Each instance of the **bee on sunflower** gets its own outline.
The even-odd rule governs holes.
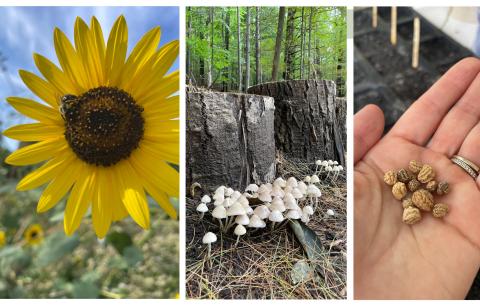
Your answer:
[[[40,244],[43,240],[44,234],[43,228],[38,224],[34,224],[30,226],[25,230],[24,234],[24,238],[27,244],[31,246]]]
[[[20,97],[7,98],[8,103],[20,113],[38,122],[15,126],[4,131],[5,136],[21,141],[36,142],[12,153],[4,160],[11,165],[23,166],[44,162],[40,167],[27,175],[17,184],[17,191],[29,190],[47,184],[37,204],[37,212],[49,211],[69,192],[64,214],[64,230],[68,236],[78,229],[85,213],[91,208],[93,227],[98,237],[103,239],[112,223],[130,215],[139,226],[147,230],[151,224],[146,192],[174,219],[178,216],[168,197],[178,197],[179,187],[179,173],[170,165],[179,163],[179,96],[175,95],[179,88],[179,70],[166,74],[178,56],[179,48],[178,39],[159,47],[161,31],[159,27],[153,28],[142,37],[127,57],[128,31],[125,18],[121,15],[114,23],[106,43],[98,20],[93,16],[89,26],[80,18],[76,18],[73,45],[62,31],[56,28],[54,32],[54,45],[60,68],[42,55],[34,54],[34,61],[43,78],[22,69],[19,74],[25,84],[43,103]]]

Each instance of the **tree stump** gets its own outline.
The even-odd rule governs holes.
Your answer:
[[[205,190],[212,191],[220,185],[227,185],[235,189],[243,191],[248,184],[271,182],[275,176],[274,110],[274,100],[270,97],[248,94],[229,93],[201,90],[196,90],[190,86],[187,90],[186,99],[186,160],[186,181],[189,188],[194,181],[200,183]]]
[[[295,159],[300,159],[310,162],[320,159],[331,159],[345,165],[344,146],[342,139],[342,132],[338,125],[345,124],[345,119],[340,123],[337,116],[336,87],[334,81],[322,80],[290,80],[260,84],[249,88],[248,93],[270,96],[275,99],[275,147],[286,156]]]

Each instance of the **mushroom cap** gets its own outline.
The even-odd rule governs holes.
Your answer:
[[[226,190],[225,186],[219,186],[215,191],[214,193],[215,195],[220,194],[224,195],[225,193],[225,188]]]
[[[259,187],[255,184],[250,184],[246,187],[245,192],[249,192],[254,193],[258,191]]]
[[[272,190],[270,194],[270,195],[275,197],[279,197],[283,198],[284,194],[284,192],[280,186],[276,185],[275,184],[272,188]]]
[[[306,194],[307,189],[307,185],[302,181],[301,180],[298,184],[297,188],[299,189],[302,194]]]
[[[231,188],[226,188],[225,191],[225,196],[229,196],[227,197],[231,196],[234,192],[235,191]]]
[[[284,202],[280,198],[276,197],[275,197],[270,206],[270,208],[272,211],[276,210],[280,212],[284,212],[286,209]]]
[[[217,241],[217,237],[214,233],[210,232],[208,232],[203,236],[202,241],[202,243],[206,244],[210,244],[215,242]]]
[[[331,166],[327,166],[326,169],[328,171],[333,171],[333,168]]]
[[[318,166],[322,165],[322,160],[316,160],[315,164]]]
[[[268,219],[273,222],[281,222],[285,219],[284,218],[281,212],[277,210],[273,210],[270,214]]]
[[[301,211],[297,210],[289,210],[286,214],[286,218],[291,219],[300,219],[302,215]]]
[[[269,218],[267,217],[270,215],[270,211],[269,208],[264,205],[260,205],[256,207],[253,212],[254,214],[255,215],[261,219]]]
[[[248,226],[254,228],[262,228],[266,227],[266,223],[262,220],[255,214],[253,214],[250,218],[250,222]]]
[[[213,209],[212,214],[213,217],[218,219],[222,219],[227,217],[227,212],[224,206],[223,205],[219,205]]]
[[[309,183],[311,182],[311,177],[310,176],[306,176],[303,180],[304,182]]]
[[[271,191],[271,187],[270,189],[266,184],[261,184],[257,191],[257,193],[261,194],[260,193],[270,192]]]
[[[338,168],[339,171],[343,171],[344,169],[342,165],[339,165]]]
[[[333,161],[333,165],[338,165],[339,164],[338,161]]]
[[[302,210],[303,212],[304,213],[308,215],[313,215],[314,213],[313,207],[309,205],[305,206],[304,206]]]
[[[302,218],[300,218],[302,222],[306,224],[307,223],[308,223],[310,219],[309,220],[309,215],[308,215],[304,213],[303,212],[301,217]]]
[[[233,201],[235,201],[240,198],[242,194],[238,191],[234,191],[230,197]]]
[[[235,223],[242,225],[248,225],[250,221],[250,218],[246,215],[237,215],[235,219]]]
[[[295,188],[293,189],[291,194],[292,194],[294,198],[299,199],[303,198],[303,193],[297,188]]]
[[[249,206],[245,208],[246,214],[248,215],[252,215],[253,213],[253,209]]]
[[[201,198],[201,202],[207,204],[205,203],[209,203],[211,202],[211,198],[207,195],[205,195]]]
[[[197,206],[196,211],[203,213],[208,212],[208,208],[206,204],[205,203],[201,203]]]
[[[332,209],[328,209],[326,213],[326,214],[330,216],[334,216],[335,214],[335,213]]]
[[[291,193],[286,193],[284,197],[283,196],[283,200],[286,206],[287,205],[292,203],[296,203],[296,199],[294,197]]]
[[[244,235],[246,233],[246,229],[243,225],[239,224],[235,227],[234,232],[234,234],[238,236]]]
[[[262,192],[264,193],[259,193],[259,195],[258,199],[263,202],[271,202],[272,200],[272,196],[271,198],[270,192]]]
[[[250,204],[247,198],[243,195],[242,195],[237,199],[237,203],[238,202],[245,208],[247,208],[249,205]]]
[[[286,209],[291,210],[297,210],[301,211],[301,209],[296,202],[290,202],[287,204],[286,202],[285,205]]]
[[[298,182],[295,177],[289,177],[287,180],[287,187],[289,186],[293,188],[298,186]]]
[[[308,196],[313,197],[319,197],[321,196],[321,192],[318,188],[318,187],[312,184],[308,186],[307,191]]]
[[[274,186],[278,186],[282,188],[286,186],[286,181],[281,177],[280,177],[276,179],[273,184]]]
[[[214,207],[215,206],[223,205],[223,204],[225,200],[225,198],[217,198],[219,199],[215,199],[214,203]]]
[[[311,183],[316,183],[320,182],[319,177],[316,175],[312,175],[311,178]]]
[[[215,193],[212,198],[214,199],[212,200],[223,202],[223,201],[225,198],[224,193],[222,192],[220,193]]]
[[[223,201],[223,205],[226,209],[227,208],[233,205],[235,201],[228,197]]]
[[[322,166],[326,167],[326,166],[330,165],[329,164],[327,160],[323,160],[325,161],[322,161]]]
[[[246,213],[245,209],[243,207],[239,202],[236,202],[228,208],[225,215],[230,216],[245,215]]]
[[[332,160],[328,160],[328,165],[333,165],[334,163],[334,161]]]

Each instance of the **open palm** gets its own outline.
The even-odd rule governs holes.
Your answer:
[[[355,116],[355,173],[354,226],[355,260],[355,299],[461,299],[465,297],[480,266],[480,180],[476,181],[450,160],[455,153],[480,165],[480,60],[469,58],[460,62],[451,69],[427,92],[409,108],[387,135],[380,139],[383,129],[383,114],[376,106],[367,106]],[[390,169],[406,168],[412,159],[432,165],[437,175],[437,181],[449,181],[451,192],[444,196],[436,196],[435,201],[449,204],[450,212],[444,219],[435,219],[428,213],[423,213],[421,222],[411,226],[402,222],[402,203],[393,198],[390,187],[383,182],[383,173]]]

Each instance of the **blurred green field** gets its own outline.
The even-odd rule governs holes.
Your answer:
[[[5,245],[0,245],[0,298],[175,298],[179,290],[179,262],[178,221],[170,219],[158,206],[155,202],[150,201],[151,227],[150,231],[144,231],[129,218],[113,224],[105,240],[98,240],[92,228],[90,215],[84,217],[81,227],[73,236],[67,237],[63,230],[63,212],[65,205],[65,199],[51,210],[43,214],[37,214],[36,205],[42,189],[18,193],[15,188],[17,182],[30,169],[26,168],[13,168],[2,163],[8,152],[2,149],[0,155],[2,162],[0,166],[0,230],[6,233]],[[25,229],[34,224],[40,224],[44,232],[43,241],[37,245],[29,245],[24,238]]]

